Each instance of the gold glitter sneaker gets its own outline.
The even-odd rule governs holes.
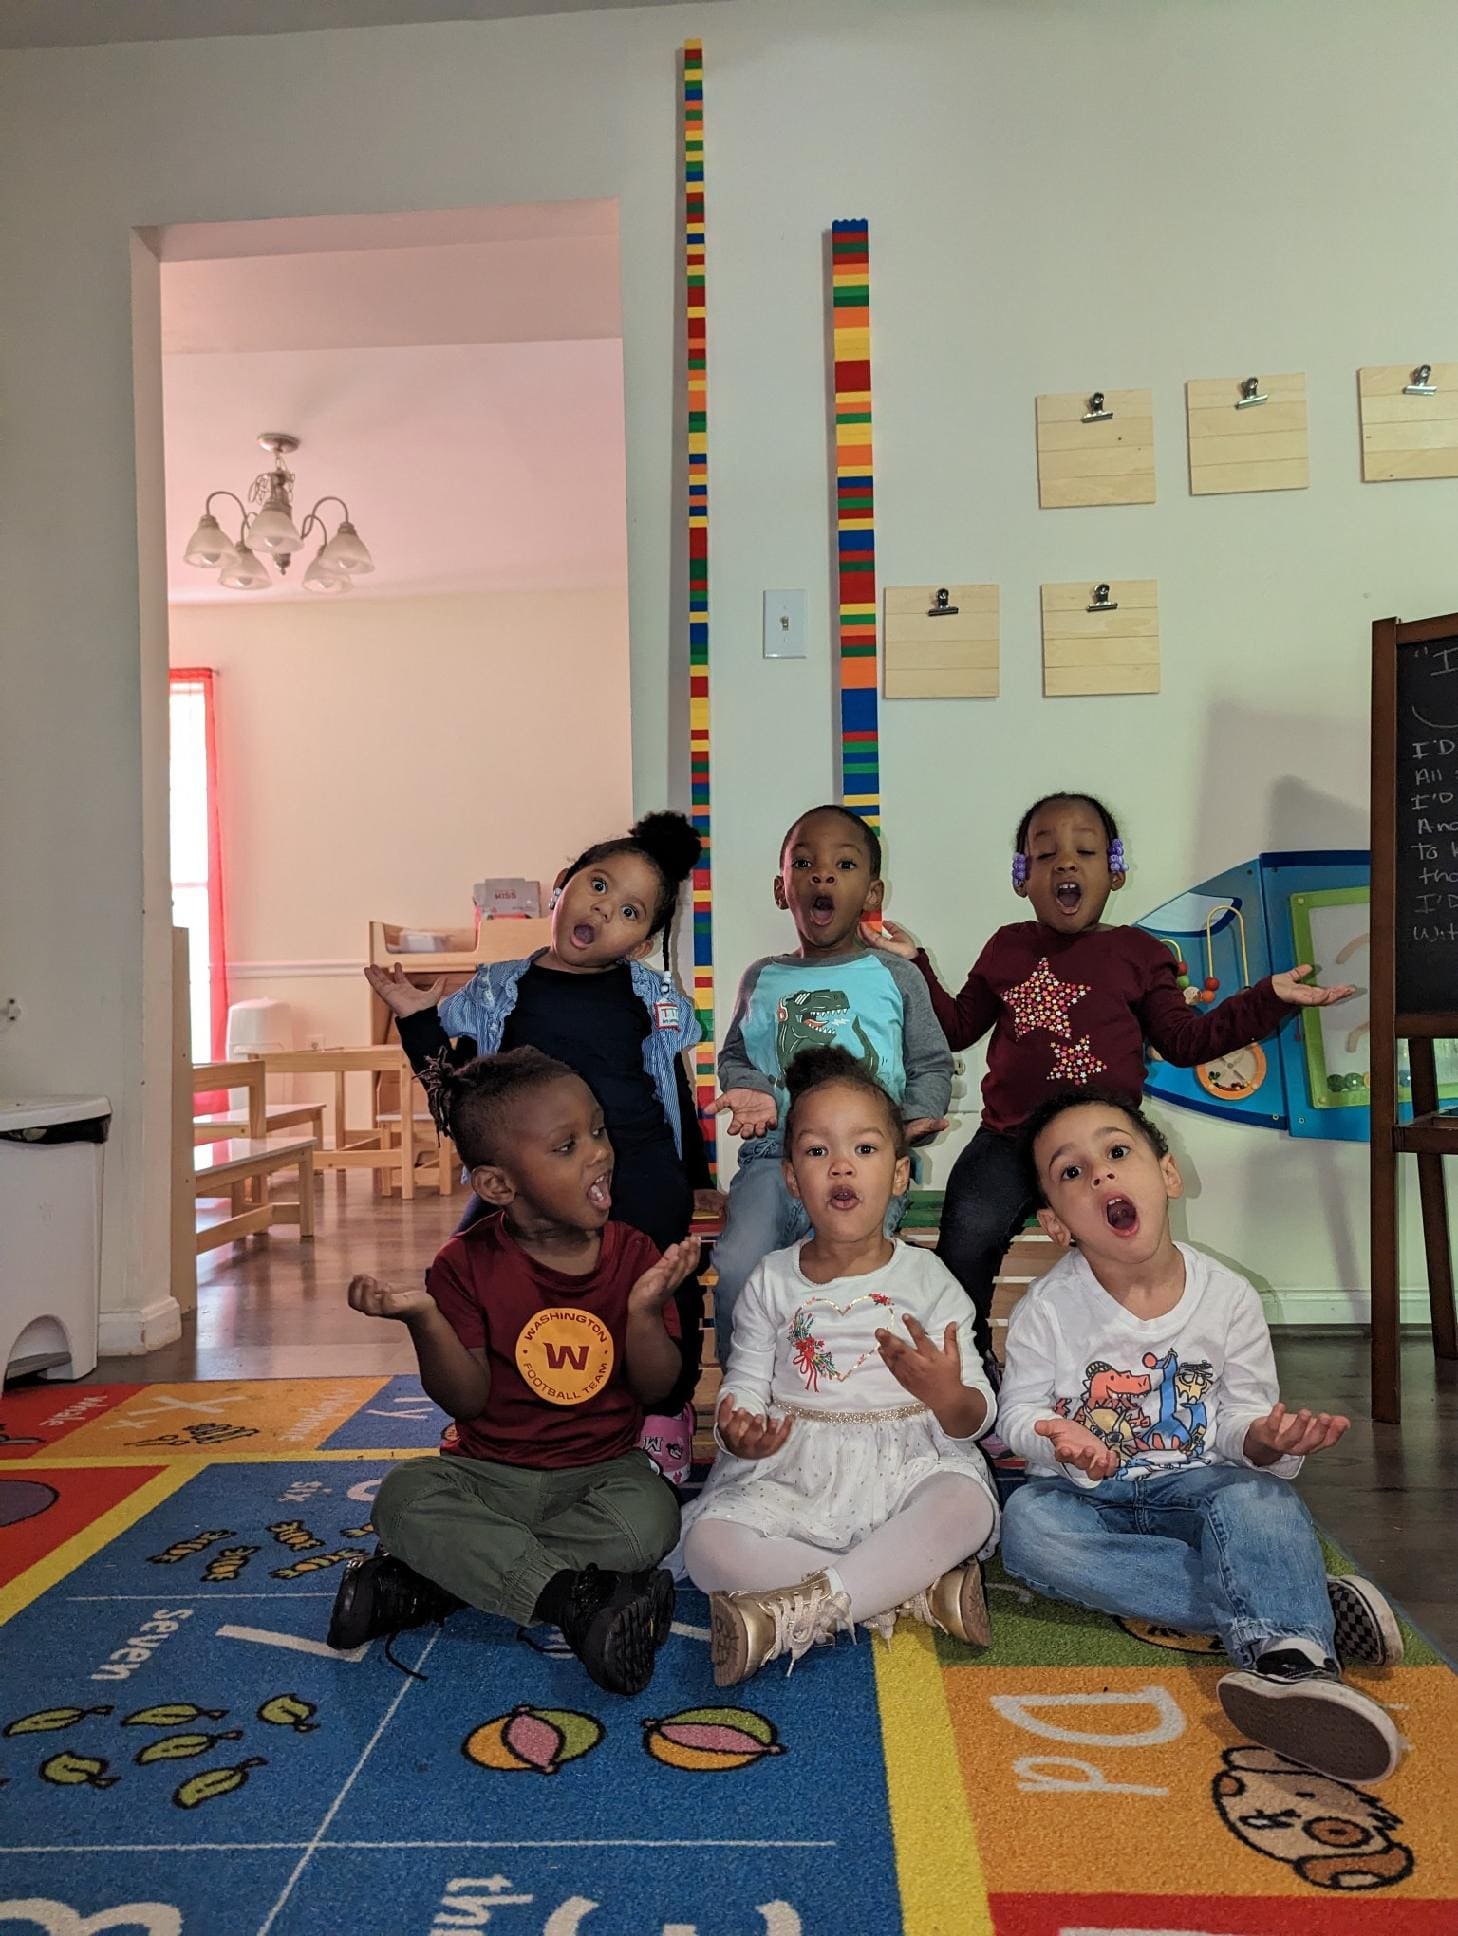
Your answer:
[[[991,1633],[979,1562],[972,1560],[944,1573],[925,1590],[897,1609],[898,1613],[912,1617],[969,1645],[984,1648],[991,1644]]]
[[[767,1590],[711,1593],[711,1658],[716,1686],[727,1687],[747,1679],[773,1658],[789,1655],[789,1672],[811,1647],[849,1624],[849,1602],[844,1592],[835,1592],[823,1571],[791,1586]]]

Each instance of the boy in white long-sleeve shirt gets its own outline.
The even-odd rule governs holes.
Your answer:
[[[1282,1407],[1267,1325],[1258,1296],[1246,1279],[1170,1237],[1168,1205],[1184,1188],[1162,1133],[1138,1110],[1116,1097],[1086,1089],[1049,1100],[1028,1125],[1026,1145],[1045,1231],[1068,1252],[1019,1304],[1009,1325],[998,1430],[1029,1466],[1029,1480],[1007,1502],[1001,1539],[1005,1567],[1043,1593],[1115,1614],[1218,1636],[1237,1667],[1217,1689],[1226,1716],[1246,1737],[1344,1781],[1375,1781],[1393,1773],[1403,1744],[1386,1710],[1341,1681],[1336,1655],[1374,1667],[1397,1664],[1403,1647],[1393,1612],[1369,1581],[1328,1578],[1314,1524],[1289,1484],[1306,1456],[1333,1446],[1349,1427],[1347,1418]]]

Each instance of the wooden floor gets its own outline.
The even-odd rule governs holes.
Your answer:
[[[365,1271],[400,1282],[423,1268],[458,1219],[466,1198],[423,1195],[410,1204],[372,1198],[367,1177],[340,1175],[322,1184],[317,1241],[302,1246],[291,1229],[221,1249],[200,1259],[198,1307],[177,1343],[145,1357],[104,1359],[95,1376],[103,1382],[393,1373],[414,1369],[413,1353],[402,1325],[358,1317],[344,1300],[350,1274]],[[1358,1333],[1287,1331],[1275,1339],[1286,1402],[1348,1413],[1355,1422],[1340,1446],[1308,1463],[1298,1486],[1323,1527],[1403,1603],[1410,1614],[1449,1655],[1458,1660],[1458,1365],[1436,1366],[1424,1335],[1403,1338],[1404,1422],[1400,1428],[1373,1424],[1367,1417],[1367,1347]]]

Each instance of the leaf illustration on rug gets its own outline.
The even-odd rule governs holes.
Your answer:
[[[534,1707],[526,1703],[477,1727],[462,1744],[462,1754],[479,1766],[506,1771],[532,1771],[551,1776],[563,1764],[587,1754],[603,1740],[605,1731],[596,1718],[574,1711]]]
[[[149,1765],[157,1761],[188,1759],[207,1752],[218,1742],[243,1739],[242,1729],[233,1729],[214,1734],[190,1733],[163,1736],[142,1749],[133,1757],[138,1765]]]
[[[41,1778],[58,1785],[75,1786],[83,1785],[101,1789],[114,1785],[121,1778],[107,1774],[109,1764],[105,1759],[62,1753],[43,1763],[40,1769]]]
[[[114,1711],[111,1703],[88,1707],[72,1706],[43,1710],[17,1719],[5,1725],[3,1732],[6,1737],[53,1731],[69,1727],[88,1716],[108,1716]]]
[[[291,1727],[297,1734],[317,1731],[319,1725],[311,1719],[317,1711],[316,1705],[290,1693],[269,1698],[258,1707],[258,1718],[266,1723]]]
[[[183,1783],[174,1793],[173,1800],[180,1808],[191,1809],[206,1801],[231,1793],[245,1785],[249,1778],[249,1771],[255,1767],[267,1765],[265,1757],[251,1757],[234,1766],[210,1770]]]
[[[177,1727],[201,1719],[222,1719],[229,1713],[227,1709],[208,1709],[189,1703],[163,1703],[146,1708],[124,1718],[122,1725]]]
[[[1416,1861],[1411,1849],[1391,1836],[1402,1820],[1375,1797],[1349,1784],[1305,1768],[1268,1748],[1246,1745],[1223,1751],[1224,1768],[1213,1778],[1212,1793],[1217,1811],[1229,1830],[1250,1849],[1287,1865],[1301,1880],[1317,1888],[1349,1893],[1389,1887],[1412,1874]]]
[[[684,1710],[663,1720],[644,1721],[644,1747],[651,1757],[672,1767],[694,1772],[716,1772],[746,1767],[767,1756],[776,1756],[786,1752],[772,1724],[764,1717],[745,1709],[734,1707],[713,1707]]]

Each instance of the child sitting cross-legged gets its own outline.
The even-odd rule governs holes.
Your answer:
[[[976,1442],[996,1407],[972,1343],[972,1312],[953,1277],[933,1255],[885,1235],[888,1206],[907,1184],[907,1128],[891,1095],[847,1049],[826,1047],[804,1050],[789,1064],[784,1174],[813,1227],[813,1235],[769,1255],[753,1270],[737,1304],[718,1420],[721,1451],[699,1500],[685,1511],[684,1565],[695,1585],[711,1595],[711,1657],[717,1685],[735,1685],[777,1655],[794,1662],[818,1641],[860,1622],[888,1635],[901,1614],[981,1646],[990,1639],[978,1561],[994,1545],[998,1507]]]
[[[372,1513],[383,1550],[350,1569],[340,1585],[327,1638],[339,1649],[447,1615],[464,1602],[521,1623],[553,1622],[599,1686],[629,1695],[645,1687],[673,1616],[672,1577],[657,1564],[675,1543],[680,1517],[675,1493],[636,1443],[645,1407],[659,1402],[680,1374],[674,1289],[695,1268],[697,1241],[674,1244],[662,1255],[640,1230],[611,1221],[613,1156],[600,1107],[580,1075],[536,1049],[519,1048],[441,1075],[437,1102],[476,1191],[493,1211],[447,1242],[422,1286],[393,1289],[365,1276],[350,1281],[349,1304],[366,1315],[401,1320],[410,1331],[425,1392],[459,1423],[458,1451],[394,1466],[381,1485]]]
[[[1022,1298],[1010,1321],[1000,1407],[1000,1434],[1028,1462],[1029,1480],[1010,1497],[1003,1517],[1002,1553],[1007,1570],[1051,1597],[1220,1639],[1235,1666],[1216,1689],[1226,1717],[1245,1738],[1340,1781],[1373,1782],[1393,1773],[1403,1745],[1387,1710],[1341,1680],[1338,1660],[1389,1667],[1403,1658],[1394,1614],[1375,1587],[1357,1577],[1328,1578],[1316,1529],[1290,1484],[1305,1457],[1332,1447],[1348,1429],[1347,1418],[1282,1406],[1266,1320],[1254,1287],[1222,1264],[1171,1239],[1168,1202],[1183,1193],[1180,1173],[1159,1130],[1128,1099],[1087,1089],[1052,1098],[1030,1120],[1027,1145],[1043,1228],[1068,1254]]]

